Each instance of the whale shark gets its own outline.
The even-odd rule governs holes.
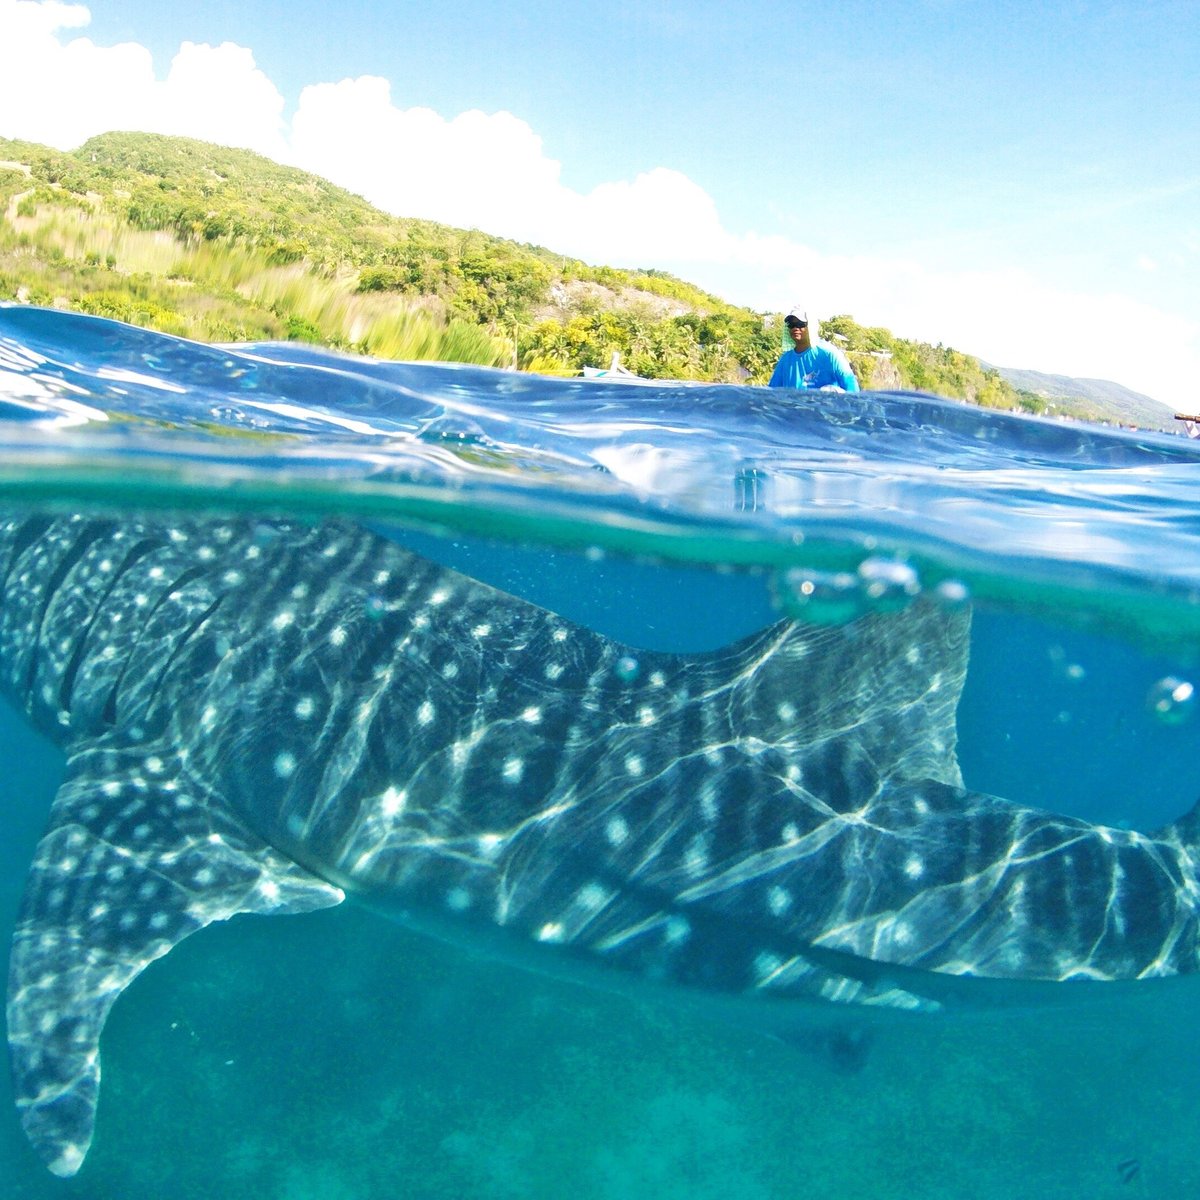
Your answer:
[[[836,626],[782,619],[727,647],[690,655],[632,648],[421,556],[353,523],[217,517],[120,517],[29,510],[0,520],[0,685],[11,702],[66,752],[66,771],[32,864],[11,947],[6,1018],[15,1098],[28,1139],[54,1174],[76,1174],[92,1143],[100,1080],[99,1037],[112,1004],[141,971],[194,931],[241,913],[299,913],[358,898],[423,931],[553,968],[580,965],[621,986],[658,985],[778,1012],[781,1001],[821,1001],[922,1011],[940,1006],[943,982],[968,978],[1057,981],[1141,979],[1196,971],[1199,821],[1195,812],[1153,834],[1099,826],[965,789],[957,761],[955,715],[968,664],[971,609],[925,597]]]

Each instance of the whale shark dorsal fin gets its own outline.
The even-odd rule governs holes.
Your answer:
[[[98,1048],[101,1030],[113,1001],[145,967],[197,929],[240,913],[295,913],[333,906],[343,898],[341,890],[315,877],[259,840],[230,814],[208,803],[186,776],[178,754],[155,744],[124,746],[102,739],[73,755],[30,871],[11,952],[7,1018],[16,1102],[29,1140],[54,1173],[66,1177],[78,1171],[92,1138],[100,1075]]]
[[[971,614],[968,606],[951,606],[923,597],[900,611],[868,614],[849,624],[821,626],[786,620],[711,656],[715,676],[733,680],[730,694],[734,728],[742,737],[755,737],[805,766],[811,777],[845,778],[857,765],[883,780],[934,780],[956,788],[963,784],[957,756],[956,716],[969,662]]]

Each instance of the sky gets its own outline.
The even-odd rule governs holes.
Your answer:
[[[1200,0],[836,0],[772,5],[751,0],[479,0],[472,6],[377,0],[202,0],[186,6],[156,0],[0,0],[0,135],[69,148],[114,129],[180,134],[248,148],[319,174],[400,216],[419,216],[540,245],[595,264],[667,270],[732,302],[766,312],[803,308],[816,318],[842,313],[905,337],[953,346],[993,364],[1116,381],[1182,410],[1200,409]]]

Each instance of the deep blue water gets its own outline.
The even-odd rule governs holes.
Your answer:
[[[1160,705],[1164,682],[1200,676],[1200,449],[1186,439],[1035,420],[909,394],[799,396],[756,388],[561,380],[443,364],[380,363],[289,345],[205,347],[89,317],[0,305],[0,488],[5,506],[349,515],[419,551],[632,645],[684,652],[723,645],[788,613],[835,621],[924,589],[974,602],[970,673],[959,713],[959,754],[968,787],[1098,822],[1151,830],[1189,809],[1200,793],[1193,704]],[[968,1018],[897,1021],[853,1068],[744,1030],[701,1026],[665,1007],[543,980],[420,939],[362,909],[276,921],[242,918],[188,940],[143,975],[116,1004],[103,1042],[105,1073],[96,1146],[76,1181],[52,1180],[27,1149],[4,1088],[0,1088],[0,1183],[11,1196],[598,1196],[1182,1196],[1198,1194],[1192,981],[1117,989],[1101,1002]],[[0,858],[0,919],[8,929],[62,763],[7,710],[0,717],[6,779]]]

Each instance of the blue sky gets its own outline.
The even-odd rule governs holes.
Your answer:
[[[668,269],[737,302],[768,311],[800,304],[816,315],[844,312],[902,335],[943,342],[1000,364],[1116,380],[1184,409],[1200,407],[1200,11],[1197,1],[1024,0],[869,0],[781,5],[664,0],[583,4],[505,1],[458,8],[428,3],[204,2],[185,7],[147,0],[99,0],[87,5],[0,0],[0,46],[15,47],[0,77],[0,134],[71,146],[106,128],[149,128],[246,146],[321,173],[397,214],[420,215],[538,243],[597,262]]]

